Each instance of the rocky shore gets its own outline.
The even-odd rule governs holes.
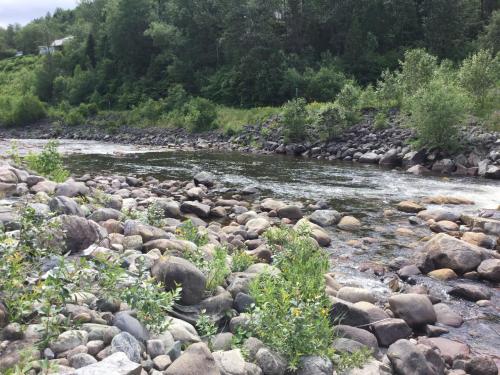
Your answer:
[[[286,360],[277,349],[250,335],[237,342],[242,329],[252,324],[250,308],[254,301],[249,286],[254,279],[265,273],[273,277],[283,272],[276,264],[277,253],[266,233],[271,227],[308,228],[307,235],[326,251],[335,239],[330,229],[356,234],[364,224],[357,218],[339,213],[321,202],[306,207],[262,196],[257,189],[249,187],[234,191],[226,189],[208,172],[200,172],[189,181],[142,179],[131,176],[80,176],[58,184],[27,171],[5,164],[0,167],[0,192],[5,198],[0,207],[0,221],[6,232],[6,244],[21,241],[26,212],[31,212],[42,221],[43,232],[50,231],[51,223],[57,222],[58,243],[67,263],[78,270],[83,264],[103,257],[127,272],[127,283],[113,285],[118,289],[132,285],[143,269],[152,278],[163,283],[168,292],[182,286],[180,297],[169,314],[163,317],[170,322],[162,332],[152,332],[126,302],[99,298],[97,290],[73,288],[57,316],[71,327],[50,337],[40,345],[43,322],[40,311],[27,312],[28,323],[24,328],[13,319],[4,295],[0,295],[0,370],[23,362],[22,353],[29,351],[34,354],[25,373],[78,374],[169,375],[198,374],[219,375],[279,375],[386,374],[409,375],[498,375],[498,359],[473,353],[465,343],[442,337],[450,330],[463,324],[463,316],[417,281],[420,276],[447,282],[454,281],[446,291],[450,298],[467,301],[498,316],[498,296],[495,289],[500,281],[500,210],[484,210],[473,215],[446,209],[448,205],[469,205],[469,200],[448,197],[432,197],[422,202],[404,201],[383,214],[389,218],[397,213],[407,215],[409,225],[424,227],[428,235],[420,240],[412,258],[394,259],[386,269],[375,271],[380,275],[393,275],[391,283],[392,294],[382,299],[370,290],[341,283],[336,277],[335,259],[331,259],[331,272],[324,274],[325,292],[330,302],[331,329],[333,357],[355,355],[361,350],[369,350],[373,355],[357,368],[340,370],[332,359],[319,356],[302,357],[298,371],[290,371]],[[186,255],[197,251],[207,260],[213,259],[215,248],[222,245],[229,250],[225,262],[232,265],[239,249],[252,257],[252,264],[240,271],[232,270],[216,288],[207,290],[207,275]],[[43,259],[43,280],[56,274],[61,265],[48,257]],[[218,328],[210,336],[200,330],[200,317],[205,317]],[[187,219],[195,225],[190,241],[180,235]],[[143,218],[153,206],[157,220],[153,224]],[[90,268],[84,272],[96,278],[100,270]],[[195,239],[206,235],[207,243],[197,245]],[[30,278],[24,283],[34,285],[40,280]],[[411,229],[402,229],[400,234],[411,235]],[[353,242],[370,243],[368,237]]]
[[[490,131],[477,124],[471,123],[460,130],[460,139],[463,143],[461,151],[453,153],[424,149],[414,150],[409,144],[415,138],[411,130],[403,127],[394,115],[386,129],[376,129],[374,125],[374,113],[367,112],[360,123],[350,128],[341,135],[328,142],[316,141],[288,144],[284,142],[283,132],[276,116],[260,124],[246,126],[239,135],[229,136],[216,131],[199,134],[189,134],[183,129],[173,129],[157,127],[140,128],[125,126],[110,129],[100,126],[63,126],[44,123],[18,129],[0,129],[0,136],[7,138],[77,139],[86,140],[95,140],[116,143],[150,145],[184,149],[208,149],[272,154],[276,154],[379,165],[386,168],[398,168],[417,175],[434,174],[464,176],[477,176],[492,179],[500,179],[500,136],[498,132]]]

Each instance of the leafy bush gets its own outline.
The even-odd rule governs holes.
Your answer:
[[[345,119],[349,125],[355,124],[359,119],[359,106],[361,94],[362,93],[361,88],[351,81],[351,82],[346,83],[338,95],[334,103],[341,108],[344,113]]]
[[[387,128],[389,125],[388,118],[387,114],[383,111],[379,111],[375,116],[374,121],[374,128],[379,130]]]
[[[466,94],[460,88],[455,85],[443,83],[442,79],[436,78],[430,82],[427,86],[420,88],[413,96],[408,99],[408,107],[411,113],[410,122],[411,126],[416,130],[418,138],[418,142],[420,146],[436,147],[453,150],[458,146],[458,125],[465,115],[469,106],[469,100]]]
[[[203,246],[207,244],[209,240],[207,234],[204,232],[200,232],[197,227],[193,224],[192,220],[187,220],[178,228],[177,232],[180,237],[195,244],[199,247]]]
[[[345,113],[344,108],[335,103],[330,103],[332,104],[327,104],[320,108],[316,115],[315,119],[314,124],[316,130],[319,134],[322,140],[330,140],[335,137],[343,133],[347,125],[347,121]]]
[[[282,246],[275,265],[283,271],[279,275],[262,274],[251,283],[250,291],[255,301],[256,307],[252,314],[252,330],[262,341],[279,352],[286,357],[292,369],[296,368],[301,357],[309,355],[330,355],[333,336],[329,316],[330,305],[325,293],[324,274],[328,270],[329,264],[326,254],[305,233],[282,228],[267,236],[268,240],[277,239]]]
[[[398,78],[399,83],[404,92],[405,95],[411,95],[421,88],[427,85],[432,80],[434,73],[438,66],[436,57],[428,53],[422,49],[413,49],[405,52],[404,61],[400,61],[401,71]]]
[[[193,132],[197,132],[206,131],[214,128],[217,117],[216,105],[207,99],[197,97],[190,100],[183,106],[180,112],[176,111],[172,112],[175,122],[179,123],[180,120],[182,126]]]
[[[463,61],[460,69],[458,75],[461,86],[465,88],[474,98],[476,110],[480,112],[485,109],[487,105],[496,94],[497,102],[492,105],[498,105],[498,93],[493,92],[496,88],[500,80],[500,54],[495,59],[489,51],[481,50]]]
[[[227,277],[231,272],[231,271],[227,263],[227,250],[223,247],[217,246],[214,251],[213,258],[208,262],[207,267],[207,283],[206,288],[210,291],[215,291],[216,287],[222,285]]]
[[[24,159],[29,169],[30,169],[56,182],[64,182],[69,176],[69,172],[64,167],[62,156],[57,150],[58,145],[57,141],[49,141],[44,147],[41,153],[37,154],[31,153],[27,155]]]
[[[30,95],[23,95],[18,97],[6,97],[0,98],[0,123],[11,126],[29,125],[46,117],[47,113],[44,105],[36,96]]]
[[[296,142],[304,140],[306,137],[306,129],[307,115],[306,102],[304,98],[300,98],[289,101],[282,108],[282,122],[284,126],[285,142]]]

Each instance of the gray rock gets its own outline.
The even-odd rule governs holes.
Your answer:
[[[397,295],[394,295],[389,298],[389,305],[395,316],[404,319],[409,326],[414,327],[424,326],[426,324],[434,324],[436,321],[436,315],[430,300],[426,295],[418,294],[401,294]]]
[[[369,349],[367,346],[357,341],[351,339],[345,338],[338,338],[333,341],[332,346],[335,350],[342,353],[346,353],[353,354],[360,351],[360,350],[364,350]]]
[[[264,347],[257,351],[255,358],[256,363],[262,370],[265,375],[284,375],[287,368],[287,364],[285,360],[280,356],[269,349]]]
[[[122,331],[126,332],[132,335],[133,337],[142,342],[146,342],[149,338],[149,334],[146,328],[135,318],[130,315],[126,312],[117,312],[113,320],[113,325],[118,328]]]
[[[486,357],[473,357],[470,361],[466,362],[465,369],[470,375],[498,375],[498,368],[494,360],[490,358]]]
[[[147,352],[152,359],[156,358],[158,356],[166,354],[166,352],[165,345],[163,341],[159,339],[154,339],[152,340],[148,340],[146,344],[146,348]]]
[[[358,162],[363,163],[370,163],[374,164],[378,163],[381,158],[381,156],[373,152],[368,152],[364,154],[359,158]]]
[[[201,302],[206,284],[206,277],[198,268],[188,261],[182,258],[170,256],[171,257],[162,258],[155,263],[151,272],[156,279],[164,284],[167,290],[174,290],[177,285],[181,285],[182,289],[181,296],[181,303],[188,305],[193,305]]]
[[[500,282],[500,259],[487,259],[482,261],[477,270],[481,278],[494,282]]]
[[[164,239],[172,237],[168,233],[161,229],[133,220],[127,220],[124,226],[124,230],[123,234],[126,236],[141,235],[143,242],[147,242],[160,239]]]
[[[81,330],[71,330],[61,333],[50,345],[50,349],[56,354],[62,353],[75,348],[81,345],[85,345],[88,341],[88,332]]]
[[[119,220],[123,215],[121,212],[115,209],[111,208],[101,208],[93,212],[89,217],[89,219],[94,221],[97,222],[103,222],[111,219],[115,220]]]
[[[332,302],[332,307],[330,313],[330,320],[335,324],[342,324],[352,326],[359,326],[368,325],[370,322],[370,317],[368,313],[364,310],[358,307],[351,303],[334,297],[330,297],[330,301]]]
[[[141,236],[139,235],[134,235],[130,236],[125,236],[123,239],[122,244],[124,249],[141,250],[143,246],[143,240]]]
[[[254,362],[257,353],[261,348],[265,347],[264,343],[258,339],[254,337],[249,337],[251,338],[246,339],[243,344],[243,348],[247,354],[247,356],[248,360]]]
[[[366,289],[361,288],[349,287],[342,287],[337,294],[337,298],[339,298],[352,303],[363,301],[372,303],[376,303],[376,299],[373,294],[373,293]]]
[[[380,346],[384,347],[388,347],[395,342],[401,339],[405,339],[411,336],[412,330],[403,319],[388,319],[373,324],[372,329],[375,335]]]
[[[461,298],[475,302],[481,300],[488,300],[492,297],[492,292],[488,289],[482,286],[473,284],[460,283],[455,285],[448,293],[453,296]]]
[[[241,313],[247,311],[255,302],[255,300],[249,295],[245,293],[239,292],[234,299],[234,307],[237,311]]]
[[[221,333],[214,335],[216,336],[211,337],[210,342],[212,350],[217,351],[224,351],[231,350],[232,345],[232,341],[234,336],[231,332],[223,332],[225,333]]]
[[[400,165],[402,161],[402,157],[398,154],[398,150],[393,148],[388,151],[381,157],[379,161],[379,165],[384,166],[392,167]]]
[[[299,368],[297,371],[297,375],[333,375],[333,365],[331,361],[327,358],[316,356],[309,356],[303,357],[300,361]]]
[[[438,355],[432,350],[424,351],[422,347],[413,344],[408,341],[402,339],[391,345],[388,350],[387,355],[392,365],[394,373],[397,375],[443,375],[445,367],[444,364]]]
[[[165,372],[165,375],[197,375],[201,374],[208,375],[219,375],[221,374],[217,366],[214,358],[206,344],[202,343],[196,343],[189,346],[179,358],[175,360]]]
[[[460,274],[475,270],[482,260],[481,249],[478,247],[450,236],[444,233],[440,233],[429,240],[422,249],[423,253],[426,254],[423,266],[425,274],[434,269],[449,268]]]
[[[294,220],[298,220],[302,218],[303,214],[301,210],[298,206],[292,205],[287,205],[287,206],[280,208],[277,212],[279,217]]]
[[[181,211],[188,214],[193,214],[201,218],[205,218],[209,217],[210,213],[210,206],[204,204],[197,201],[186,201],[181,204]]]
[[[81,195],[88,195],[90,189],[82,182],[77,182],[69,180],[64,183],[58,184],[55,190],[55,195],[60,196],[73,197]]]
[[[212,187],[215,183],[215,176],[211,173],[204,171],[197,173],[194,177],[194,181],[196,185],[202,184],[208,187]]]
[[[449,306],[444,303],[438,303],[433,306],[436,313],[438,323],[454,327],[460,327],[463,323],[463,318],[456,312],[452,310]]]
[[[106,374],[119,375],[141,375],[142,368],[140,364],[132,362],[127,358],[126,354],[122,352],[118,352],[107,357],[100,362],[81,368],[73,372],[64,372],[59,375],[102,375]]]
[[[366,330],[346,325],[339,325],[334,327],[334,334],[338,337],[351,339],[361,343],[366,346],[371,348],[375,351],[379,350],[378,349],[378,343],[376,338],[373,334]]]
[[[72,215],[81,216],[81,217],[85,216],[83,211],[79,205],[71,198],[63,196],[58,196],[50,200],[49,204],[50,210],[59,214]]]
[[[60,220],[61,225],[61,229],[64,233],[64,239],[66,247],[72,253],[76,253],[88,248],[90,245],[103,240],[107,237],[107,231],[96,223],[79,216],[69,215],[61,215],[55,220]]]
[[[69,358],[69,362],[70,366],[76,369],[77,369],[97,363],[97,361],[93,356],[86,353],[79,353],[74,355]]]
[[[321,226],[322,227],[332,226],[337,224],[340,221],[341,217],[340,213],[334,210],[316,210],[310,215],[309,219],[311,222]]]
[[[140,363],[141,361],[141,346],[134,336],[133,336],[127,332],[122,332],[114,337],[111,343],[111,347],[113,351],[117,352],[121,352],[125,353],[128,359],[133,362]]]
[[[218,367],[220,371],[221,375],[247,375],[246,365],[245,360],[242,355],[239,349],[224,351],[217,351],[212,354]]]

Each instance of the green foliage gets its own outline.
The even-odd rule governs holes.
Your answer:
[[[247,253],[243,250],[237,250],[232,254],[231,271],[234,272],[243,272],[249,267],[253,264],[254,264],[256,260],[255,257]]]
[[[493,54],[497,54],[500,50],[500,9],[493,12],[491,16],[489,24],[487,24],[482,35],[481,34],[479,38],[480,47],[487,50],[491,50]]]
[[[344,371],[355,368],[362,368],[367,361],[372,357],[372,349],[367,348],[363,348],[353,353],[340,352],[336,358],[334,362],[336,366],[335,368],[340,371]]]
[[[46,117],[47,113],[45,107],[38,98],[32,95],[24,95],[16,97],[0,97],[0,124],[3,124],[11,126],[16,126],[29,125]]]
[[[307,117],[306,102],[304,98],[299,98],[290,101],[285,104],[282,108],[282,122],[284,126],[285,140],[287,142],[295,142],[300,141],[305,139],[306,135],[306,127]]]
[[[341,135],[347,126],[347,120],[344,108],[336,103],[330,103],[323,106],[317,111],[316,116],[314,123],[315,130],[318,132],[322,140],[328,141],[337,136]]]
[[[343,112],[343,116],[348,125],[352,125],[359,121],[359,106],[361,94],[362,93],[360,87],[353,82],[347,82],[344,86],[336,98],[335,103],[339,108],[340,111]]]
[[[223,284],[226,278],[231,272],[231,270],[228,265],[227,258],[227,251],[224,247],[218,246],[214,249],[214,253],[212,259],[208,262],[207,267],[207,282],[206,289],[213,292],[219,286]]]
[[[463,61],[458,74],[460,84],[474,99],[476,111],[480,113],[489,105],[489,110],[497,108],[500,103],[499,95],[497,89],[500,82],[500,54],[494,58],[489,51],[481,50]]]
[[[195,244],[199,247],[206,245],[209,242],[207,234],[204,232],[200,232],[196,226],[195,226],[191,220],[187,220],[178,228],[177,232],[180,237]]]
[[[202,310],[201,314],[199,316],[197,321],[196,322],[196,326],[197,330],[201,337],[205,338],[209,338],[213,336],[217,333],[217,328],[216,324],[212,321],[208,315],[206,315],[206,311]]]
[[[327,256],[310,238],[305,232],[282,228],[273,230],[271,234],[266,233],[267,239],[275,245],[280,245],[281,251],[277,256],[276,266],[282,271],[278,276],[265,273],[261,275],[251,283],[250,291],[255,300],[256,307],[252,315],[252,330],[264,343],[277,350],[286,357],[292,369],[296,368],[302,356],[313,355],[321,355],[330,356],[333,337],[329,317],[329,301],[325,294],[324,273],[328,271],[329,264]]]
[[[438,66],[436,57],[431,55],[422,49],[413,49],[405,52],[404,60],[400,62],[401,72],[398,77],[398,81],[405,95],[411,95],[421,88],[427,85],[431,81]]]
[[[214,129],[217,116],[216,106],[210,101],[203,98],[198,97],[190,100],[186,103],[178,110],[172,111],[168,116],[168,121],[179,127],[184,127],[193,132],[199,132]]]
[[[64,166],[61,154],[57,150],[58,145],[57,141],[49,141],[44,147],[41,153],[37,154],[31,153],[27,155],[24,159],[28,168],[56,182],[64,182],[69,176],[69,172],[64,167]]]
[[[374,128],[378,130],[381,130],[386,128],[389,126],[389,122],[387,114],[383,111],[379,111],[375,116],[374,121]]]
[[[148,206],[146,213],[147,218],[147,222],[151,225],[158,227],[161,227],[163,223],[165,216],[164,210],[160,205],[156,203],[153,203]]]
[[[447,149],[455,149],[458,145],[458,125],[464,118],[470,105],[470,101],[466,94],[458,87],[454,85],[445,83],[441,78],[435,78],[428,85],[419,89],[413,96],[408,99],[408,107],[411,113],[410,124],[416,129],[420,146],[437,147]]]

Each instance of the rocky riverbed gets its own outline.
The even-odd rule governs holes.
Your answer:
[[[359,123],[353,126],[341,135],[327,142],[321,141],[314,135],[311,140],[300,143],[285,143],[283,135],[283,129],[279,124],[279,117],[274,116],[262,123],[245,126],[239,134],[231,136],[215,131],[198,134],[189,134],[183,129],[176,129],[157,127],[144,128],[125,126],[110,128],[86,125],[76,126],[65,126],[43,123],[21,128],[0,128],[0,135],[7,138],[71,139],[105,141],[114,144],[134,144],[167,147],[173,149],[195,149],[275,154],[376,165],[386,168],[401,169],[416,175],[432,175],[477,176],[493,179],[500,179],[500,136],[498,132],[488,130],[475,122],[461,128],[459,138],[463,144],[461,150],[451,153],[433,149],[413,149],[410,145],[415,138],[413,132],[399,123],[396,114],[392,115],[387,128],[378,130],[374,125],[374,112],[367,112]]]
[[[273,265],[274,254],[263,235],[268,228],[280,225],[296,227],[301,223],[309,227],[312,238],[330,254],[331,272],[324,275],[337,337],[332,344],[337,353],[351,353],[363,348],[371,348],[374,357],[362,368],[345,371],[351,374],[497,374],[500,355],[499,315],[500,249],[500,210],[479,209],[470,198],[428,194],[378,208],[378,223],[370,222],[363,212],[339,212],[323,200],[294,201],[276,197],[253,186],[229,187],[210,172],[196,173],[192,178],[163,180],[150,176],[86,173],[59,184],[5,164],[0,167],[0,188],[4,197],[0,206],[0,219],[10,237],[16,239],[23,211],[29,206],[40,216],[59,221],[64,236],[61,241],[69,263],[104,256],[126,269],[130,277],[136,275],[139,264],[146,264],[151,275],[171,286],[176,283],[183,284],[181,299],[170,314],[171,325],[161,334],[150,333],[127,304],[104,304],[91,293],[77,293],[59,314],[80,325],[54,336],[44,348],[36,347],[34,360],[43,359],[58,366],[51,373],[88,374],[285,374],[287,365],[281,355],[255,338],[247,338],[239,350],[231,345],[240,325],[247,324],[246,310],[252,301],[248,288],[249,281],[262,272],[280,272]],[[197,245],[179,237],[179,227],[189,218],[198,229],[208,235],[209,243],[199,248],[209,259],[216,245],[224,245],[231,253],[239,248],[255,257],[257,262],[242,272],[232,272],[212,295],[205,290],[206,275],[183,257]],[[39,325],[36,319],[23,330],[15,323],[9,322],[9,313],[0,302],[1,345],[0,350],[0,368],[20,362],[20,353],[39,339]],[[298,374],[332,374],[337,370],[329,359],[306,357]],[[145,212],[153,205],[161,207],[162,223],[156,226],[128,217],[123,212]],[[207,340],[194,326],[203,310],[219,325],[218,333]],[[57,269],[57,263],[47,262],[47,271]],[[29,373],[41,372],[41,365],[35,365]]]

